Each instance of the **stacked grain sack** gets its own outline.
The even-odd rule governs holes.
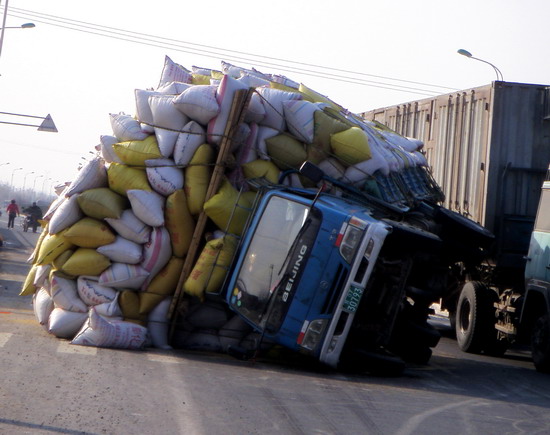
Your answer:
[[[298,168],[306,159],[316,163],[329,175],[362,188],[373,174],[387,174],[426,163],[417,143],[359,119],[325,97],[282,76],[268,75],[222,62],[222,71],[194,67],[188,70],[167,57],[157,90],[135,90],[136,115],[110,114],[112,134],[101,136],[100,155],[86,165],[52,205],[44,217],[47,222],[31,258],[32,266],[22,289],[21,295],[33,294],[36,317],[47,331],[74,344],[108,347],[139,348],[149,345],[168,347],[167,315],[172,296],[176,289],[199,215],[204,212],[208,217],[208,240],[201,241],[199,257],[182,284],[187,309],[176,342],[183,347],[225,351],[230,344],[255,346],[254,335],[244,321],[230,314],[225,305],[205,300],[205,294],[215,294],[221,287],[256,194],[248,189],[245,179],[263,177],[276,184],[281,171]],[[236,90],[253,90],[242,122],[229,139],[232,158],[225,169],[223,182],[215,195],[205,198],[219,147],[224,137],[232,103]],[[299,186],[303,180],[294,175],[289,182]]]

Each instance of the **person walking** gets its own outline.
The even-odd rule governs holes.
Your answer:
[[[6,212],[7,210],[8,216],[8,228],[14,228],[14,225],[15,217],[20,215],[20,213],[18,205],[17,205],[15,200],[13,199],[7,207]]]

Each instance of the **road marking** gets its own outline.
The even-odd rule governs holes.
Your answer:
[[[72,354],[91,355],[97,355],[97,347],[87,346],[73,345],[67,341],[63,341],[58,345],[57,352],[60,353]]]
[[[147,354],[147,359],[152,362],[157,362],[175,364],[182,364],[182,359],[177,357],[167,355],[155,354]]]
[[[11,333],[0,333],[0,348],[4,346],[6,344],[13,334]]]

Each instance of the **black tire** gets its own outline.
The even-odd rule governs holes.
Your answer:
[[[463,351],[470,353],[479,353],[490,350],[497,347],[497,332],[495,328],[495,309],[493,305],[496,299],[496,293],[488,288],[480,282],[473,281],[465,284],[460,294],[457,306],[456,317],[456,335],[459,348]]]
[[[533,362],[537,371],[545,373],[550,373],[550,319],[547,313],[537,319],[533,328],[531,339],[531,346]]]

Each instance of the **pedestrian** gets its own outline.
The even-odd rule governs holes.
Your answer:
[[[20,215],[19,207],[16,203],[15,199],[12,199],[6,210],[8,213],[8,228],[14,228],[14,225],[15,217]]]

